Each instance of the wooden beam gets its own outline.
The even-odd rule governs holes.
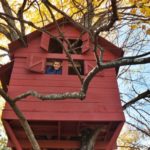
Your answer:
[[[23,150],[23,149],[15,135],[15,134],[11,127],[7,121],[3,120],[3,123],[7,133],[8,133],[8,135],[10,138],[12,142],[16,149],[17,150]]]
[[[104,139],[104,141],[107,141],[107,139],[109,135],[110,129],[113,123],[111,121],[108,125]]]
[[[61,135],[61,123],[62,122],[58,121],[58,139],[60,139]]]
[[[123,126],[124,122],[120,122],[122,123],[119,123],[118,127],[116,129],[109,143],[106,148],[106,150],[112,150],[113,148],[114,146],[115,148],[116,142],[116,141]]]
[[[50,148],[54,149],[56,148],[61,149],[59,148],[64,149],[78,149],[80,147],[80,143],[79,141],[67,140],[38,140],[38,142],[41,148]],[[104,142],[97,142],[95,148],[96,149],[105,149],[108,143]],[[22,146],[23,146],[23,149],[30,149],[31,147],[30,143],[26,140],[22,140],[20,141]]]

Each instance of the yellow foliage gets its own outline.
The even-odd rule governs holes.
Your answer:
[[[130,26],[132,30],[134,30],[138,28],[138,26],[134,24],[135,25],[132,25]]]
[[[149,34],[150,35],[150,29],[146,30],[146,27],[147,25],[143,25],[143,22],[144,24],[148,24],[149,25],[150,24],[150,21],[148,19],[150,17],[150,0],[123,0],[126,1],[126,5],[130,6],[129,5],[135,5],[136,7],[130,10],[130,12],[134,16],[134,15],[140,15],[142,16],[145,17],[145,20],[142,20],[142,19],[140,20],[140,17],[138,21],[138,25],[134,24],[133,25],[130,25],[130,27],[133,30],[137,29],[137,28],[141,28],[144,31],[145,30],[146,34]],[[129,2],[129,5],[127,4],[127,1]],[[136,20],[135,21],[136,21]]]
[[[136,9],[132,9],[131,12],[131,14],[136,14]]]
[[[30,6],[31,1],[28,1],[27,4],[26,8],[30,7],[29,8],[31,9],[27,9],[24,13],[24,19],[28,21],[32,21],[36,26],[41,27],[51,22],[52,20],[51,14],[50,14],[48,10],[43,3],[42,3],[38,1],[32,5]],[[70,0],[51,0],[50,2],[54,5],[59,9],[63,11],[68,15],[73,17],[73,19],[79,20],[82,16],[83,18],[83,13],[86,13],[87,9],[87,4],[86,0],[80,1],[82,0],[74,0],[76,1]],[[123,0],[119,1],[121,7],[133,5],[133,4],[137,6],[137,7],[130,9],[130,13],[133,15],[139,14],[139,13],[145,16],[146,17],[150,17],[150,0]],[[93,0],[92,3],[93,4],[95,17],[93,19],[93,25],[94,23],[101,14],[106,13],[107,11],[112,9],[111,6],[109,7],[108,8],[109,0],[104,0],[101,2],[98,0]],[[14,0],[8,2],[13,10],[15,16],[18,11],[23,2],[23,0]],[[53,9],[52,10],[53,14],[54,12],[55,18],[56,20],[62,17],[62,15]],[[28,33],[29,33],[35,30],[30,26],[26,24],[27,32]],[[140,24],[138,25],[134,24],[130,26],[132,30],[134,30],[141,26]],[[118,14],[119,22],[123,17],[123,12],[122,14],[120,10],[118,10]],[[19,22],[17,20],[17,27],[19,26]],[[141,28],[144,29],[144,27]],[[149,35],[149,30],[148,33]]]
[[[129,147],[131,146],[132,148],[132,144],[133,145],[139,140],[140,136],[139,132],[136,130],[129,130],[128,128],[128,130],[124,132],[120,135],[118,139],[117,144],[119,148],[119,150],[129,150],[133,149]]]
[[[150,27],[147,31],[146,29],[146,34],[150,35]]]
[[[144,17],[150,17],[150,8],[146,6],[144,6],[144,7],[140,9],[143,14],[144,15],[146,16]]]

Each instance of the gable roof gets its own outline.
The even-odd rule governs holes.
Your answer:
[[[102,47],[106,47],[109,48],[110,52],[112,52],[115,56],[120,57],[122,57],[124,52],[123,51],[122,49],[116,46],[107,40],[100,36],[99,37],[98,39],[101,44]],[[10,53],[13,53],[14,50],[19,48],[22,47],[23,47],[23,46],[20,39],[16,40],[10,43],[9,46]],[[73,24],[72,22],[65,18],[60,18],[62,19],[58,19],[57,22],[60,25],[64,25],[69,23],[70,24],[76,28],[81,31],[85,30],[84,29],[80,29],[82,28],[76,24]],[[25,40],[28,42],[26,43],[30,42],[30,41],[38,36],[39,36],[43,33],[41,31],[37,30],[25,36]],[[55,22],[51,23],[40,29],[43,30],[44,28],[44,30],[48,29],[55,28],[56,24],[55,26]]]

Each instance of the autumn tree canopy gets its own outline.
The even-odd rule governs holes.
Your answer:
[[[36,91],[32,91],[24,93],[15,98],[13,103],[11,98],[1,89],[0,93],[12,107],[19,117],[25,119],[19,111],[15,103],[19,100],[30,95],[37,97],[40,99],[63,99],[72,98],[85,99],[89,84],[93,77],[99,72],[105,69],[117,67],[121,67],[118,75],[119,83],[124,85],[128,88],[124,88],[120,91],[123,108],[127,115],[127,123],[133,126],[140,131],[146,136],[150,136],[149,119],[149,112],[148,110],[150,102],[150,84],[148,80],[150,57],[149,43],[150,37],[150,4],[149,0],[85,0],[83,1],[77,0],[13,0],[13,1],[1,0],[0,3],[0,50],[6,52],[1,54],[1,58],[9,55],[9,51],[7,44],[20,38],[23,46],[27,46],[25,35],[35,30],[38,30],[49,34],[43,27],[48,24],[54,22],[59,32],[59,27],[57,23],[57,19],[64,17],[83,30],[82,34],[86,31],[90,36],[90,38],[94,46],[95,60],[97,65],[82,79],[75,66],[74,69],[76,70],[82,86],[80,91],[72,93],[67,92],[62,94],[58,93],[56,94],[42,95]],[[124,56],[116,60],[108,62],[103,62],[103,56],[104,50],[97,42],[97,37],[100,35],[117,45],[118,47],[122,48],[124,52]],[[27,121],[21,124],[27,130],[28,136],[33,143],[33,149],[40,149],[34,138],[30,136],[31,132]],[[66,50],[65,53],[73,64],[73,60]],[[62,38],[67,41],[66,42],[71,49],[71,45],[61,33]],[[100,58],[98,54],[98,49],[100,49]]]

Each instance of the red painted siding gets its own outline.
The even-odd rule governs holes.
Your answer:
[[[117,120],[125,120],[123,115],[119,97],[118,87],[117,86],[115,69],[108,69],[97,74],[97,75],[92,81],[89,86],[88,92],[85,100],[82,101],[78,100],[52,101],[42,102],[33,97],[29,97],[22,102],[17,103],[21,109],[26,115],[28,119],[38,120],[42,118],[44,120],[67,120],[85,120],[91,121],[108,120],[112,121]],[[44,94],[49,93],[57,93],[68,92],[79,91],[81,86],[79,79],[74,75],[67,75],[68,70],[64,67],[63,75],[49,75],[32,72],[30,72],[34,69],[34,72],[38,67],[31,69],[26,66],[30,66],[29,62],[31,65],[35,63],[30,61],[28,58],[42,58],[39,60],[46,60],[47,58],[64,60],[66,61],[62,64],[67,67],[67,57],[63,54],[48,53],[42,49],[40,47],[41,36],[37,36],[36,38],[30,41],[27,48],[20,48],[16,50],[14,54],[15,60],[11,78],[8,92],[10,96],[14,97],[20,94],[29,90],[35,90]],[[94,54],[91,49],[85,53],[81,55],[72,55],[74,60],[81,60],[85,61],[85,73],[91,70],[94,65]],[[80,32],[76,29],[67,24],[65,27],[61,27],[61,29],[64,33],[66,37],[70,38],[71,37],[75,38],[79,36]],[[4,118],[15,118],[15,115],[11,111],[10,107],[7,104],[4,114]],[[116,56],[106,49],[106,51],[104,53],[104,62],[115,58]],[[51,34],[59,35],[56,29],[52,29]],[[40,69],[44,69],[41,62]],[[89,40],[88,41],[88,45],[90,45]],[[105,45],[106,48],[108,47]]]
[[[44,120],[67,120],[71,120],[100,121],[98,120],[105,121],[110,121],[115,120],[120,121],[124,119],[120,102],[117,84],[115,74],[115,69],[109,69],[102,72],[102,76],[95,77],[90,84],[86,99],[82,101],[78,100],[51,101],[46,101],[44,102],[32,97],[28,97],[27,99],[22,102],[19,102],[18,105],[20,108],[26,115],[28,119],[38,120],[42,118]],[[35,90],[44,94],[49,93],[65,92],[69,91],[71,92],[79,90],[81,86],[78,78],[74,75],[53,75],[39,74],[31,72],[25,68],[26,64],[26,58],[16,58],[13,69],[9,87],[9,92],[8,92],[10,96],[14,97],[20,94],[29,90]],[[15,118],[15,115],[11,111],[10,107],[7,104],[4,114],[4,118]],[[44,115],[44,117],[41,116]]]

